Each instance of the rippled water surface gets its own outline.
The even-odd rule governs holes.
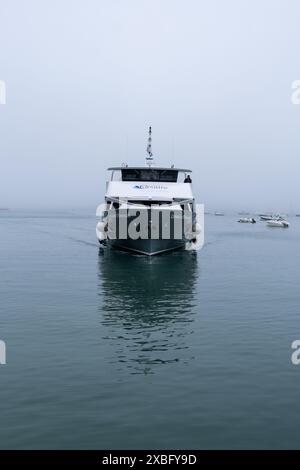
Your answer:
[[[253,225],[236,224],[236,217],[206,216],[205,247],[199,252],[179,252],[150,258],[108,250],[100,251],[95,239],[95,217],[89,212],[33,213],[0,211],[0,337],[7,345],[7,364],[0,367],[0,448],[111,448],[300,448],[298,433],[300,422],[299,392],[300,388],[300,368],[291,364],[291,341],[300,338],[300,263],[300,219],[293,218],[289,229],[268,229],[263,222]]]

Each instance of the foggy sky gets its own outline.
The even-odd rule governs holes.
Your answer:
[[[144,165],[148,125],[153,127],[153,152],[157,164],[190,167],[194,170],[193,180],[196,197],[209,208],[300,211],[299,157],[300,106],[291,105],[291,83],[300,78],[300,3],[296,0],[180,0],[0,0],[0,79],[6,82],[7,104],[0,107],[0,206],[15,208],[73,208],[94,207],[103,200],[107,166],[124,163]]]

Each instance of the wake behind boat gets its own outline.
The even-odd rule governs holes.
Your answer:
[[[101,245],[106,245],[147,255],[153,255],[181,248],[190,249],[197,246],[201,229],[196,219],[196,207],[192,189],[191,170],[182,168],[166,167],[158,167],[154,166],[152,150],[152,131],[150,126],[148,140],[146,166],[142,167],[126,166],[107,168],[111,173],[107,186],[104,205],[98,214],[100,218],[96,230],[97,237]]]

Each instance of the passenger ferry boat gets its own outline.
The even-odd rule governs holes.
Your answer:
[[[196,208],[192,189],[191,170],[182,168],[166,167],[158,167],[154,166],[152,150],[152,132],[150,126],[147,150],[146,165],[142,167],[123,165],[119,167],[107,168],[111,173],[106,186],[105,203],[97,214],[100,218],[96,228],[96,233],[100,244],[145,255],[154,255],[173,250],[183,248],[190,249],[197,245],[197,239],[201,231],[200,226],[196,219]]]

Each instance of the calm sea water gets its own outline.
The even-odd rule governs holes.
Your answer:
[[[206,244],[200,252],[180,252],[149,258],[111,251],[100,251],[95,240],[95,218],[93,213],[50,213],[0,212],[0,338],[7,344],[7,364],[0,367],[0,448],[47,449],[190,448],[300,448],[299,428],[300,424],[300,368],[291,364],[291,341],[300,338],[300,289],[299,285],[300,257],[300,219],[292,218],[289,230],[269,229],[262,223],[251,225],[236,224],[236,217],[206,216]]]

